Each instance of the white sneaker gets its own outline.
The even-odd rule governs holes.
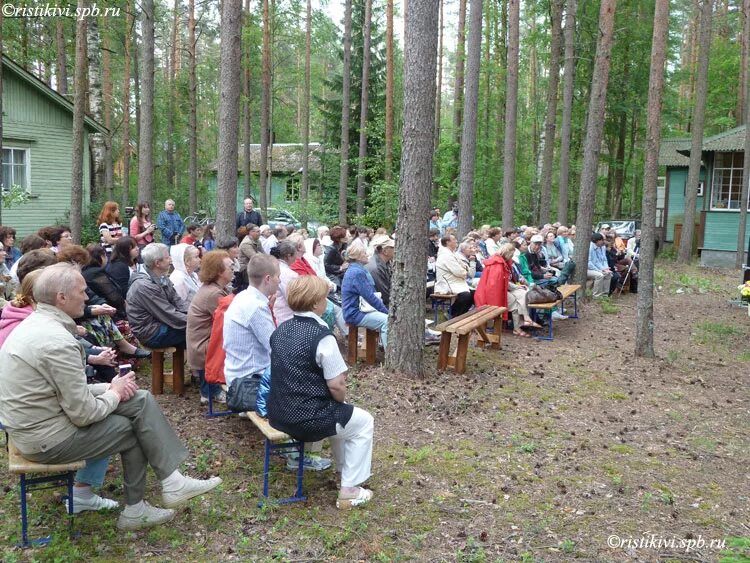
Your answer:
[[[203,405],[207,405],[209,401],[209,398],[206,396],[201,395],[200,398],[200,404]]]
[[[213,489],[223,482],[220,477],[215,477],[205,480],[201,480],[185,477],[184,484],[177,491],[162,492],[163,503],[165,507],[170,508],[177,506],[184,503],[193,497],[201,495]]]
[[[567,315],[560,314],[559,312],[555,311],[553,311],[551,316],[553,320],[565,320],[569,318]]]
[[[165,509],[154,507],[144,501],[145,508],[139,516],[126,516],[123,511],[120,515],[117,522],[117,528],[123,530],[135,530],[152,527],[161,524],[171,521],[175,515],[175,511],[170,509]]]
[[[226,392],[222,390],[215,395],[214,395],[213,399],[214,401],[222,404],[226,404],[227,400]]]
[[[85,499],[79,498],[73,494],[73,514],[77,514],[84,511],[95,511],[119,508],[119,503],[114,500],[105,498],[98,495],[94,495],[90,498]],[[68,508],[69,510],[69,501],[67,501]]]

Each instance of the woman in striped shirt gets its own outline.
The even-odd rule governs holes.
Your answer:
[[[122,227],[120,221],[120,215],[118,203],[111,201],[106,201],[97,220],[99,224],[100,240],[102,246],[107,253],[108,258],[111,254],[113,245],[122,235]]]

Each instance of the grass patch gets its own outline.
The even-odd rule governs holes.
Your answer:
[[[750,351],[746,351],[741,353],[737,356],[737,360],[741,362],[750,362]]]
[[[609,296],[603,296],[597,300],[601,308],[603,314],[616,314],[620,312],[620,307],[613,303]]]
[[[731,339],[742,334],[742,331],[732,325],[720,322],[715,322],[706,321],[698,323],[695,327],[696,331],[693,338],[700,344],[713,346],[722,345],[727,345],[727,340]]]

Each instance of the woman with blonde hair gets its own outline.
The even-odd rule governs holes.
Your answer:
[[[340,487],[336,505],[340,509],[354,508],[370,501],[373,492],[360,486],[371,476],[371,467],[374,421],[369,412],[346,403],[346,365],[335,339],[320,315],[325,311],[329,286],[325,281],[315,276],[300,276],[291,281],[288,288],[287,301],[294,314],[293,318],[279,325],[271,337],[271,383],[267,406],[269,422],[274,427],[301,441],[314,442],[329,438],[340,479]],[[361,251],[366,257],[366,251],[362,247]]]
[[[113,244],[122,236],[122,228],[120,216],[119,207],[117,203],[113,201],[107,201],[103,206],[102,210],[99,215],[97,221],[99,225],[100,239],[100,243],[105,250],[108,257],[111,253]]]

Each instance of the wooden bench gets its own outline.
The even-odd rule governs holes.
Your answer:
[[[502,314],[508,309],[504,307],[485,305],[438,325],[435,329],[442,332],[438,357],[438,369],[443,370],[451,367],[458,373],[464,373],[470,336],[473,331],[477,331],[479,338],[477,344],[481,347],[489,343],[493,349],[501,349]],[[455,354],[450,355],[451,338],[455,333],[459,337]],[[487,334],[486,328],[488,322],[493,322],[493,334]]]
[[[184,349],[172,347],[160,348],[144,348],[152,352],[152,382],[151,389],[153,395],[163,394],[164,382],[165,376],[171,378],[172,387],[175,394],[180,395],[184,394]],[[164,354],[172,354],[172,371],[164,372]]]
[[[347,325],[349,329],[347,351],[347,361],[350,366],[354,366],[359,358],[364,358],[365,365],[375,365],[378,346],[379,333],[375,330],[367,328],[364,343],[364,348],[360,347],[358,342],[359,328],[366,328],[348,323]]]
[[[457,296],[457,294],[449,293],[450,294],[434,293],[430,295],[432,308],[434,312],[434,321],[436,325],[439,321],[438,314],[441,309],[444,311],[446,318],[450,318],[449,309],[453,301]]]
[[[19,475],[20,484],[21,534],[22,541],[17,545],[26,548],[35,545],[47,545],[51,540],[51,536],[32,539],[28,538],[28,517],[27,494],[30,490],[50,488],[56,486],[67,486],[68,515],[73,517],[73,491],[75,472],[85,466],[85,461],[79,461],[63,464],[46,464],[34,462],[24,458],[11,439],[7,438],[9,472]],[[45,474],[38,477],[28,477],[27,474]],[[72,517],[70,523],[72,533]]]
[[[528,304],[527,307],[535,318],[539,312],[546,312],[548,316],[549,326],[549,332],[548,336],[537,336],[538,339],[552,341],[553,339],[553,326],[552,311],[559,306],[561,314],[564,314],[564,301],[572,296],[574,303],[574,314],[569,316],[569,318],[578,318],[577,305],[577,292],[581,287],[581,285],[573,284],[567,284],[557,288],[563,296],[562,299],[552,303]]]
[[[269,499],[270,456],[272,452],[283,453],[298,451],[297,486],[295,495],[284,499],[274,500],[274,504],[287,504],[307,500],[303,493],[304,457],[304,442],[295,440],[287,434],[272,427],[267,419],[260,416],[253,410],[246,413],[247,417],[261,432],[265,438],[263,478],[263,495],[267,503]],[[262,506],[263,502],[258,505]]]

